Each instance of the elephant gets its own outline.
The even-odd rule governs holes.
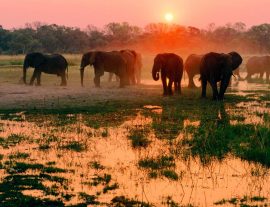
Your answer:
[[[260,78],[263,78],[264,73],[266,73],[266,80],[268,81],[270,77],[270,56],[263,56],[257,57],[259,56],[254,56],[249,59],[246,65],[247,75],[246,79],[251,79],[251,76],[254,74],[258,73],[260,74]]]
[[[142,58],[141,54],[137,52],[134,50],[130,50],[128,51],[132,52],[135,58],[135,63],[134,68],[135,72],[134,70],[135,76],[135,82],[136,84],[140,84],[141,82],[141,70],[143,65],[142,64]]]
[[[192,54],[191,55],[190,54],[185,62],[184,68],[188,75],[189,81],[188,86],[189,88],[193,88],[196,87],[193,80],[194,76],[198,74],[199,76],[200,72],[200,66],[201,60],[203,56],[204,55],[200,55]]]
[[[232,74],[232,72],[238,68],[241,64],[243,60],[241,56],[236,52],[231,52],[227,54],[211,52],[206,54],[205,54],[202,59],[200,66],[200,73],[201,77],[200,77],[202,85],[202,98],[206,98],[206,91],[207,81],[209,82],[212,88],[213,94],[213,99],[216,100],[223,100],[224,96],[224,94],[229,84]],[[217,86],[217,82],[221,81],[220,87],[220,91],[218,92]]]
[[[104,75],[104,72],[110,72],[116,74],[120,79],[120,87],[124,87],[127,83],[127,65],[126,61],[119,52],[115,51],[110,52],[98,51],[91,51],[84,54],[83,55],[81,61],[80,70],[81,80],[81,84],[83,87],[84,70],[87,65],[88,65],[92,66],[93,64],[95,74],[94,81],[95,87],[100,87],[100,77]]]
[[[27,68],[31,67],[35,68],[32,77],[30,81],[30,85],[33,85],[35,79],[37,79],[37,85],[40,86],[41,84],[41,74],[42,72],[50,74],[56,74],[57,76],[61,76],[61,86],[66,86],[67,84],[68,70],[68,65],[67,61],[63,56],[59,54],[55,54],[49,55],[36,52],[34,53],[30,53],[26,55],[24,60],[23,67],[23,81],[26,85],[26,72]]]
[[[181,94],[181,83],[183,72],[183,59],[179,56],[175,54],[171,53],[162,53],[164,54],[159,54],[155,57],[153,66],[152,71],[152,76],[155,81],[159,81],[159,73],[161,69],[161,76],[163,87],[163,94],[164,96],[173,94],[172,89],[172,85],[174,82],[175,92]],[[168,86],[167,83],[167,77],[169,80]]]
[[[123,56],[127,63],[127,69],[129,78],[129,82],[132,84],[140,84],[141,80],[141,74],[142,62],[142,58],[140,54],[133,50],[121,50],[120,52]],[[113,73],[111,73],[110,72],[108,81],[110,82],[112,81]],[[117,78],[116,76],[116,80],[119,81]]]

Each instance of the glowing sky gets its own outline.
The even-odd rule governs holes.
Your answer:
[[[26,22],[33,22],[38,21],[46,23],[54,23],[62,25],[73,26],[84,28],[89,24],[101,27],[110,22],[121,22],[126,21],[132,24],[140,26],[144,26],[149,23],[154,22],[165,22],[164,15],[169,12],[173,13],[175,23],[183,25],[190,25],[200,27],[205,27],[210,23],[214,22],[218,25],[223,25],[229,22],[233,22],[240,21],[245,22],[248,26],[263,23],[270,22],[270,0],[0,0],[0,24],[5,28],[19,27],[24,26]]]

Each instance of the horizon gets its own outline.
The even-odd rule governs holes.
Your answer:
[[[89,24],[101,28],[111,22],[127,22],[131,25],[135,25],[143,28],[150,23],[166,23],[165,15],[169,13],[174,17],[171,23],[186,26],[193,26],[204,30],[209,24],[213,23],[217,26],[222,26],[231,23],[241,22],[245,23],[247,27],[270,22],[270,16],[267,8],[270,6],[270,2],[266,0],[261,0],[257,1],[253,0],[247,2],[244,0],[230,0],[225,2],[210,0],[206,3],[202,0],[173,0],[167,1],[161,0],[157,2],[154,0],[150,0],[142,3],[137,1],[127,0],[118,0],[111,2],[104,0],[76,0],[71,0],[67,3],[63,0],[51,0],[47,1],[41,0],[21,0],[19,3],[14,0],[3,0],[2,7],[2,11],[0,15],[1,20],[0,25],[7,29],[22,28],[28,23],[40,22],[46,24],[54,24],[85,29]],[[16,11],[14,16],[12,10]],[[245,10],[242,9],[245,4]],[[31,4],[31,9],[28,8]]]

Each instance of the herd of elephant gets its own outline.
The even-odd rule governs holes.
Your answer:
[[[179,56],[173,53],[164,53],[156,55],[152,70],[152,77],[156,82],[159,78],[159,73],[161,73],[161,78],[163,86],[163,95],[173,95],[172,85],[174,84],[175,93],[181,93],[181,82],[184,68],[189,76],[189,87],[195,87],[193,80],[194,75],[200,74],[200,78],[202,86],[202,97],[206,97],[206,87],[208,82],[212,88],[214,100],[222,100],[234,71],[241,65],[243,60],[240,54],[236,52],[231,52],[227,54],[211,52],[203,55],[197,55],[193,54],[188,57],[184,64],[183,59]],[[141,81],[142,57],[139,53],[133,50],[110,51],[109,52],[101,51],[93,51],[83,54],[80,67],[81,84],[83,87],[84,71],[85,67],[89,65],[94,67],[94,83],[96,87],[100,87],[100,77],[104,75],[104,72],[109,72],[110,76],[109,80],[111,80],[114,73],[119,79],[120,87],[132,84],[139,84]],[[55,74],[61,77],[61,86],[67,85],[68,62],[62,55],[58,54],[49,55],[40,53],[30,53],[26,55],[23,66],[23,81],[26,85],[26,69],[33,66],[34,71],[29,84],[32,86],[36,78],[38,86],[40,85],[41,77],[41,73]],[[246,64],[247,74],[247,78],[258,72],[262,78],[265,72],[267,80],[269,80],[270,74],[270,56],[262,56],[258,57],[251,57]],[[217,82],[220,82],[220,88],[218,92]],[[235,74],[240,77],[238,72]]]

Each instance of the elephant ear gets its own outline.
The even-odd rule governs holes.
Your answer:
[[[222,80],[225,76],[232,75],[232,62],[233,64],[232,57],[230,55],[226,54],[221,54],[220,62],[220,66],[221,70],[220,79]]]
[[[90,65],[93,65],[95,62],[97,52],[92,52],[89,58],[89,61]]]
[[[236,70],[242,63],[243,60],[241,56],[236,52],[230,52],[229,55],[231,56],[232,60],[232,70]]]
[[[159,64],[162,66],[165,65],[166,61],[166,59],[163,54],[160,54],[156,57],[159,57],[157,59]]]
[[[223,68],[227,66],[228,61],[229,57],[227,54],[221,53],[220,56],[219,60],[218,64],[219,62],[219,67]]]

